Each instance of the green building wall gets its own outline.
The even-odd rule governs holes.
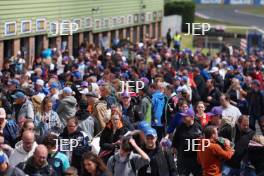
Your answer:
[[[75,22],[76,19],[80,24],[78,32],[85,31],[91,31],[94,33],[112,30],[142,24],[146,24],[158,21],[161,21],[163,14],[163,0],[0,0],[0,40],[12,39],[14,38],[47,34],[50,38],[50,24],[53,22],[58,24],[63,21]],[[46,27],[45,31],[41,32],[36,31],[36,19],[45,19]],[[31,31],[27,33],[21,32],[21,24],[23,20],[30,21]],[[10,35],[6,35],[4,31],[7,31],[6,23],[13,23],[16,30],[16,32]],[[92,24],[89,28],[87,25],[87,18],[91,20]],[[124,22],[122,24],[122,18]]]

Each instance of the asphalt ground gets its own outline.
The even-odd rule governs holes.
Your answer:
[[[208,17],[211,19],[228,22],[230,23],[234,23],[234,25],[250,26],[254,26],[260,28],[260,29],[264,29],[264,16],[256,16],[256,15],[240,13],[239,9],[240,9],[246,6],[234,5],[197,5],[196,8],[196,12],[203,15]]]

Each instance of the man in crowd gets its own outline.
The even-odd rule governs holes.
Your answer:
[[[10,165],[15,166],[19,163],[25,161],[32,156],[34,151],[37,146],[37,144],[35,141],[35,136],[33,132],[29,131],[24,131],[22,135],[22,141],[18,142],[15,147],[14,152],[10,155],[9,159],[10,163]]]
[[[217,128],[213,126],[207,126],[204,131],[204,133],[205,139],[202,139],[200,144],[198,148],[198,152],[197,157],[198,155],[198,161],[201,165],[203,172],[202,176],[207,176],[212,175],[217,176],[221,176],[222,171],[221,170],[221,164],[223,160],[230,160],[233,154],[233,151],[231,147],[230,141],[227,139],[223,139],[222,144],[218,144],[218,140],[219,141]]]

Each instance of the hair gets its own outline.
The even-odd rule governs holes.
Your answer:
[[[50,133],[44,138],[43,143],[46,147],[52,147],[52,148],[56,147],[57,142],[55,141],[59,138],[54,134]]]
[[[171,92],[174,92],[174,87],[171,85],[167,85],[166,88],[168,90]]]
[[[23,133],[24,133],[25,130],[26,132],[26,128],[27,128],[29,123],[33,123],[35,127],[34,121],[31,119],[26,119],[26,120],[23,125],[20,131],[19,138],[21,138]]]
[[[250,120],[249,119],[248,115],[241,115],[238,119],[237,121],[240,125],[244,119]]]
[[[230,103],[230,96],[227,94],[221,94],[221,96],[224,96],[226,101],[229,101]]]
[[[210,137],[213,135],[214,131],[214,129],[217,127],[210,125],[206,127],[205,127],[204,131],[204,135],[206,139],[212,138]]]
[[[133,146],[131,145],[129,141],[131,137],[132,136],[124,136],[121,140],[121,146],[122,150],[126,151],[127,152],[131,152],[133,150]]]
[[[50,97],[45,97],[42,102],[41,107],[41,111],[42,115],[43,115],[45,111],[45,107],[48,103],[52,103],[52,101]]]
[[[84,175],[88,172],[85,169],[84,165],[84,161],[87,160],[88,160],[96,164],[96,171],[99,172],[97,171],[102,172],[106,172],[108,171],[107,167],[103,161],[102,159],[92,152],[87,152],[83,154],[82,159],[82,175]],[[109,174],[110,173],[106,174],[109,175]]]
[[[111,119],[112,119],[113,116],[118,115],[119,116],[119,120],[117,125],[117,129],[119,129],[123,127],[123,123],[121,119],[122,119],[122,114],[119,110],[118,108],[116,111],[111,114]],[[113,125],[112,120],[110,120],[106,125],[106,127],[112,129],[113,127]]]
[[[32,96],[31,98],[34,110],[35,114],[37,112],[41,112],[41,104],[42,106],[41,98],[39,96],[35,95],[36,96]]]
[[[78,126],[79,122],[77,118],[78,117],[72,116],[74,117],[71,117],[67,119],[67,123],[69,123],[69,121],[73,120],[76,126]]]
[[[254,141],[263,145],[264,147],[264,136],[262,135],[254,135],[252,139]]]
[[[66,175],[70,174],[70,175],[74,176],[78,176],[78,170],[74,167],[70,167],[63,173]]]

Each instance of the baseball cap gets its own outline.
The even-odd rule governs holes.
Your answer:
[[[234,69],[234,67],[233,66],[229,66],[228,65],[227,70],[233,71]]]
[[[76,71],[72,73],[72,76],[77,79],[81,79],[81,73],[78,71]]]
[[[145,121],[141,121],[138,125],[138,130],[144,131],[145,130],[148,128],[151,128],[149,123]]]
[[[150,128],[146,129],[144,133],[145,133],[145,136],[150,136],[157,137],[157,133],[155,129],[153,128]]]
[[[86,95],[87,97],[91,97],[98,98],[98,94],[95,92],[88,92]]]
[[[257,79],[253,80],[251,84],[253,84],[259,86],[260,86],[260,84],[259,80],[255,80]]]
[[[72,94],[72,89],[70,87],[66,87],[63,89],[63,93],[68,94]]]
[[[50,85],[50,88],[54,88],[58,89],[59,87],[58,83],[54,82]]]
[[[36,84],[42,86],[44,86],[44,81],[41,79],[37,79]]]
[[[88,87],[88,82],[84,81],[82,82],[81,83],[81,87]]]
[[[219,106],[216,106],[212,108],[211,112],[208,113],[209,117],[210,116],[222,115],[222,113],[223,109]]]
[[[212,67],[212,69],[208,72],[213,73],[219,71],[219,68],[217,67]]]
[[[188,81],[188,77],[186,76],[182,76],[182,81],[183,81],[187,82]]]
[[[0,118],[4,118],[5,120],[6,116],[6,113],[4,108],[0,108]]]
[[[9,80],[7,84],[10,85],[16,85],[17,86],[21,83],[16,79],[11,79],[13,80]]]
[[[1,150],[0,155],[0,164],[2,164],[7,161],[5,156],[3,152]]]
[[[145,85],[148,85],[149,83],[149,79],[145,77],[143,77],[139,79],[144,82]]]
[[[192,108],[189,108],[187,111],[187,112],[180,113],[181,116],[186,117],[190,117],[188,116],[194,117],[195,113],[194,115],[194,112]]]
[[[128,92],[124,92],[120,95],[123,97],[130,97],[130,94]]]
[[[21,98],[25,98],[25,94],[23,92],[17,91],[13,96],[12,94],[12,98],[17,99]]]

